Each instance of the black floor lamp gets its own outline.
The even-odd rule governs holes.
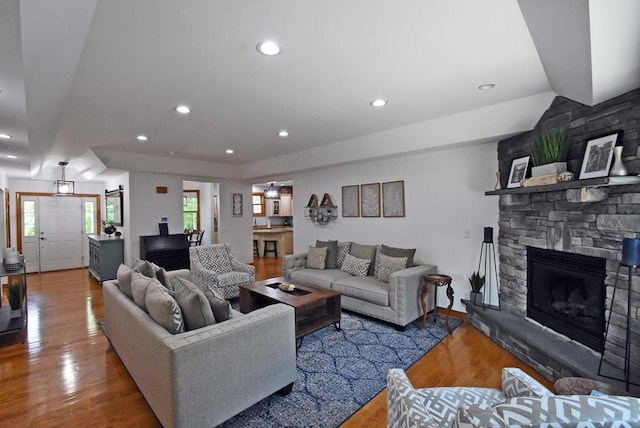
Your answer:
[[[497,273],[497,264],[493,239],[493,227],[484,227],[484,237],[481,249],[478,267],[478,275],[484,274],[485,280],[485,287],[487,299],[483,298],[483,311],[490,307],[492,290],[495,276],[495,281],[496,289],[499,290],[498,288]],[[498,290],[498,308],[496,309],[500,310],[500,294]],[[483,272],[479,269],[483,266]],[[483,255],[484,257],[484,264],[483,261]]]
[[[624,381],[626,390],[629,391],[629,384],[639,385],[630,381],[631,332],[631,297],[633,270],[640,266],[640,239],[623,238],[623,243],[622,260],[618,267],[617,273],[611,300],[611,304],[606,325],[603,350],[599,365],[598,374],[602,376]],[[626,332],[624,366],[624,379],[619,379],[614,377],[601,374],[602,365],[604,360],[607,336],[608,336],[611,318],[618,282],[620,275],[620,270],[623,266],[628,268],[627,307]]]

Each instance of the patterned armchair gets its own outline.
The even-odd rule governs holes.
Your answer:
[[[387,376],[387,427],[398,427],[503,427],[511,426],[526,427],[555,426],[637,426],[640,420],[640,399],[631,397],[613,396],[569,395],[556,395],[518,368],[504,368],[502,372],[502,391],[492,388],[466,387],[443,387],[414,389],[404,372],[400,369],[389,369]]]
[[[189,247],[191,276],[193,283],[202,289],[210,288],[220,297],[226,299],[234,298],[239,296],[239,285],[253,283],[255,280],[255,267],[240,262],[235,259],[228,244],[215,244],[213,245]]]

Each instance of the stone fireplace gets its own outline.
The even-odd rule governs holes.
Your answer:
[[[599,352],[603,350],[603,341],[605,325],[604,313],[605,309],[605,260],[601,258],[543,249],[527,247],[527,316],[532,319],[550,328]]]
[[[594,369],[590,367],[587,374],[576,369],[581,364],[556,370],[557,360],[551,354],[557,351],[544,349],[533,352],[524,336],[509,344],[511,334],[493,333],[491,323],[480,321],[481,312],[467,304],[470,322],[550,378],[571,375],[591,375],[597,368],[603,345],[604,333],[622,250],[622,238],[640,238],[640,184],[582,189],[575,181],[569,189],[548,186],[544,189],[507,189],[487,194],[499,195],[499,233],[498,237],[500,301],[501,312],[513,322],[520,320],[530,326],[536,325],[558,337],[561,342],[569,342],[597,362]],[[585,106],[562,97],[557,97],[533,130],[498,142],[498,158],[502,184],[506,183],[512,160],[527,155],[535,139],[545,130],[564,129],[569,142],[568,169],[578,177],[587,139],[622,129],[623,160],[632,175],[640,173],[640,159],[638,153],[638,130],[640,122],[640,90],[636,90],[592,107]],[[615,367],[623,367],[627,314],[627,276],[618,284],[605,346],[605,361]],[[631,304],[631,375],[640,373],[640,279],[637,269],[632,279]],[[537,273],[530,272],[529,252],[542,253],[565,256],[564,268],[549,268]],[[588,273],[580,279],[570,278],[565,274],[574,268],[570,265],[581,256],[597,261],[594,266],[577,268]],[[551,300],[543,303],[529,287],[533,276],[554,283],[538,293]],[[584,196],[597,193],[595,199]],[[536,353],[528,362],[527,355]],[[534,298],[533,302],[527,302],[528,296]],[[590,332],[582,331],[587,324]],[[547,260],[543,255],[543,268]]]

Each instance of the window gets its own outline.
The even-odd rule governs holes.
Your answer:
[[[200,219],[199,210],[199,190],[183,190],[183,207],[184,229],[187,230],[200,230],[199,217]]]
[[[96,234],[96,220],[95,207],[96,203],[93,201],[86,201],[84,204],[84,224],[85,234]]]
[[[252,207],[253,217],[261,217],[266,215],[265,202],[263,193],[256,192],[252,194]]]
[[[36,201],[24,201],[23,208],[23,229],[25,237],[36,237]]]

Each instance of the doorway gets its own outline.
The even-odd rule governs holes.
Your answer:
[[[87,266],[89,261],[87,235],[97,233],[97,226],[99,195],[55,196],[31,195],[19,194],[17,216],[19,248],[24,256],[28,273],[79,268]]]

